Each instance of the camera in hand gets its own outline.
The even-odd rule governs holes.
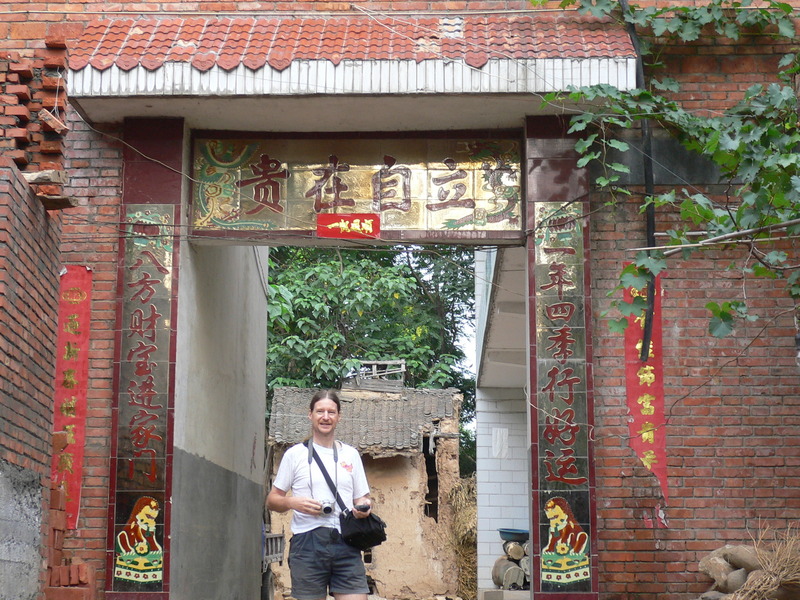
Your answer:
[[[330,514],[333,510],[333,501],[324,500],[320,501],[321,507],[321,512],[326,515]]]

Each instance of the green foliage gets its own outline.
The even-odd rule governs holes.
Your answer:
[[[742,269],[762,277],[784,278],[789,295],[800,299],[797,272],[785,252],[765,251],[755,242],[781,230],[792,236],[800,232],[800,111],[792,80],[800,71],[798,55],[789,53],[780,61],[774,84],[752,86],[735,106],[721,113],[692,113],[666,95],[680,90],[675,80],[650,78],[646,89],[623,90],[605,85],[569,89],[567,94],[549,94],[544,100],[550,104],[563,99],[590,108],[572,118],[571,131],[585,135],[576,145],[582,167],[598,161],[603,171],[594,184],[614,197],[631,193],[620,186],[622,165],[605,160],[610,151],[628,152],[628,145],[618,139],[620,130],[637,128],[645,121],[657,123],[675,135],[687,149],[714,162],[729,185],[728,197],[721,202],[695,190],[672,190],[644,199],[642,207],[674,206],[684,224],[668,232],[667,245],[681,247],[684,258],[703,246],[718,248],[720,242],[750,243],[751,256],[759,265]],[[625,23],[639,31],[640,49],[653,73],[660,64],[654,53],[657,44],[692,42],[704,34],[738,40],[745,34],[769,35],[795,42],[795,20],[799,17],[789,4],[768,0],[753,7],[751,0],[714,0],[699,6],[640,7],[609,0],[563,0],[561,7],[577,7],[580,12]],[[623,268],[618,288],[632,286],[640,290],[642,282],[665,268],[667,253],[652,252],[646,257],[638,256],[633,266]],[[720,306],[710,302],[713,335],[730,334],[734,318],[746,318],[738,303],[725,302]],[[624,328],[625,318],[609,324],[614,332]],[[622,310],[624,302],[614,301],[613,306]],[[704,230],[704,237],[697,238],[696,231]]]
[[[709,333],[716,337],[724,337],[731,333],[733,329],[734,317],[745,319],[749,321],[754,321],[756,317],[748,314],[747,307],[743,302],[737,301],[725,302],[721,305],[714,302],[710,302],[706,304],[706,308],[711,312],[712,316],[709,325]]]
[[[462,425],[460,428],[459,462],[460,476],[463,478],[468,477],[476,471],[476,436],[474,430],[467,428]]]
[[[474,383],[462,364],[464,354],[458,343],[462,329],[473,320],[474,312],[473,251],[465,249],[436,247],[425,250],[331,250],[312,248],[276,248],[271,251],[269,296],[268,387],[270,391],[278,386],[339,387],[346,376],[357,371],[363,361],[406,360],[406,385],[410,387],[434,388],[455,387],[464,392],[466,409],[474,414]]]
[[[759,2],[759,6],[754,6],[752,0],[711,0],[701,5],[653,7],[640,7],[631,3],[629,11],[622,11],[619,0],[562,0],[560,8],[576,8],[581,12],[599,18],[611,17],[651,32],[653,36],[673,38],[685,42],[696,41],[705,29],[710,27],[714,34],[737,41],[744,33],[773,31],[777,35],[791,39],[795,36],[793,7],[787,3],[770,0]],[[530,0],[535,5],[543,5],[548,0]],[[645,45],[644,51],[649,53],[649,47]]]

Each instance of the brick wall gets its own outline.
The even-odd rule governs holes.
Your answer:
[[[27,482],[40,481],[35,491],[26,483],[21,488],[11,480],[10,485],[21,495],[35,494],[41,497],[40,536],[46,539],[48,495],[51,449],[53,382],[59,263],[58,248],[61,226],[59,218],[46,212],[22,177],[12,160],[0,156],[0,324],[0,415],[0,461],[30,475]],[[0,520],[11,507],[4,504],[0,509]]]
[[[122,170],[120,144],[99,130],[93,131],[73,112],[67,112],[66,82],[63,77],[67,39],[78,36],[84,23],[71,21],[68,14],[49,13],[11,14],[0,26],[0,156],[5,156],[0,182],[14,184],[14,192],[26,201],[3,201],[0,214],[1,242],[37,244],[47,234],[47,255],[36,262],[34,251],[25,250],[25,265],[37,264],[39,272],[14,270],[12,276],[3,271],[7,258],[19,255],[16,245],[0,244],[0,289],[10,294],[3,284],[11,280],[14,294],[36,291],[24,282],[35,281],[54,286],[47,301],[31,302],[27,297],[12,303],[1,297],[0,322],[4,333],[6,323],[16,323],[2,339],[2,352],[7,351],[6,337],[46,326],[53,329],[45,337],[54,341],[59,264],[89,265],[93,270],[92,331],[83,483],[77,533],[49,523],[47,517],[58,514],[58,502],[51,508],[49,482],[52,427],[53,343],[37,350],[50,352],[49,357],[14,360],[7,374],[0,363],[3,391],[26,378],[25,367],[31,367],[42,378],[37,387],[50,386],[34,400],[31,394],[15,402],[36,413],[37,431],[25,431],[16,418],[0,422],[2,457],[40,469],[43,507],[41,529],[42,551],[48,568],[40,578],[40,591],[49,599],[86,597],[103,588],[106,548],[112,388],[119,211]],[[45,170],[68,171],[65,184],[26,184],[17,170],[32,174]],[[45,213],[41,200],[72,197],[77,206],[64,213]],[[21,303],[42,319],[32,329],[10,314]],[[0,10],[28,10],[24,3],[0,4]],[[57,231],[42,227],[57,222]],[[60,256],[57,236],[63,231]],[[5,168],[17,175],[5,178]],[[22,231],[35,232],[29,240]],[[119,132],[113,129],[108,134],[118,136]]]
[[[600,320],[595,335],[595,377],[597,425],[609,434],[597,441],[598,506],[603,533],[599,542],[605,598],[646,595],[653,586],[668,580],[675,594],[700,590],[694,569],[701,553],[730,539],[746,539],[756,516],[798,508],[798,484],[789,470],[797,467],[798,449],[786,435],[786,426],[793,424],[791,397],[795,369],[791,318],[782,316],[756,346],[715,375],[713,366],[742,350],[744,337],[721,343],[712,354],[704,350],[704,303],[709,295],[709,274],[719,277],[725,260],[677,265],[665,284],[672,290],[664,305],[665,327],[672,327],[664,342],[670,344],[670,403],[713,375],[703,394],[676,403],[669,436],[671,485],[675,498],[670,510],[671,529],[646,529],[641,516],[654,510],[659,492],[645,472],[631,466],[631,455],[623,439],[613,434],[625,435],[621,349]],[[97,589],[104,589],[106,544],[118,237],[122,163],[118,129],[111,127],[90,128],[73,112],[63,112],[61,71],[62,41],[77,38],[84,24],[118,5],[109,2],[73,3],[60,14],[52,5],[47,12],[32,12],[29,1],[0,2],[0,54],[5,53],[7,68],[0,66],[1,150],[27,171],[64,167],[70,178],[62,192],[77,199],[78,205],[63,216],[62,261],[93,266],[94,273],[86,451],[78,534],[66,532],[60,559],[97,566]],[[41,318],[49,304],[55,315],[58,221],[41,212],[11,163],[0,161],[0,312],[2,352],[18,351],[7,339],[23,335],[5,300],[11,275],[1,267],[13,257],[9,222],[24,223],[30,234],[19,239],[46,247],[28,276],[19,271],[13,280],[36,281],[42,309],[27,335],[36,360],[13,359],[14,367],[33,366],[33,387],[17,389],[19,369],[0,369],[4,403],[22,395],[30,417],[20,418],[12,436],[0,429],[0,457],[46,474],[49,467],[50,371],[40,366],[52,363],[52,348],[40,344],[55,322]],[[676,45],[668,50],[671,71],[687,86],[681,99],[706,109],[731,103],[752,80],[760,80],[774,60],[772,42],[764,41],[740,51],[713,44]],[[378,11],[417,10],[493,10],[530,8],[528,0],[326,2],[310,0],[306,2],[260,2],[262,11],[344,11],[353,5]],[[630,223],[641,223],[637,215],[618,220],[609,211],[593,217],[595,298],[604,298],[632,236]],[[172,10],[220,12],[253,11],[253,2],[179,2],[124,5],[128,12]],[[56,109],[69,132],[47,131],[39,116],[40,108]],[[754,473],[761,476],[780,480],[770,497],[756,497]],[[771,291],[764,294],[765,311],[786,307],[784,297]],[[63,135],[60,152],[46,152],[49,143]],[[21,202],[3,202],[8,186]],[[676,275],[691,267],[690,277],[679,281]],[[726,285],[739,286],[742,282],[725,277]],[[13,288],[16,294],[34,293],[28,290]]]
[[[679,82],[681,89],[674,97],[688,110],[695,111],[702,115],[725,109],[741,99],[744,93],[751,85],[773,83],[781,56],[795,51],[791,45],[765,36],[744,36],[742,41],[729,40],[710,33],[697,41],[690,43],[667,43],[659,46],[660,58],[666,65],[664,72]],[[654,71],[653,76],[659,77],[659,73]]]
[[[5,418],[0,423],[0,458],[9,462],[45,475],[49,474],[52,407],[55,329],[56,325],[59,260],[58,248],[61,225],[59,219],[46,212],[31,192],[15,165],[7,159],[0,158],[0,322],[4,323],[0,331],[3,360],[0,366],[0,407]]]
[[[49,39],[46,47],[33,50],[32,57],[26,57],[17,52],[0,52],[0,102],[2,106],[0,144],[4,156],[11,158],[22,171],[36,172],[44,170],[63,170],[62,151],[62,136],[66,132],[65,115],[67,100],[65,81],[62,75],[66,62],[66,39]],[[33,184],[34,191],[41,196],[60,196],[62,192],[60,182],[46,182]]]
[[[480,416],[476,425],[476,457],[480,467],[477,477],[478,490],[477,507],[479,524],[478,539],[478,555],[485,557],[488,565],[503,555],[502,543],[496,530],[500,528],[528,529],[530,521],[528,499],[530,486],[527,474],[529,457],[528,442],[529,424],[523,390],[492,390],[491,394],[481,391],[476,399],[476,407]],[[494,588],[491,570],[486,568],[477,572],[479,588]]]
[[[47,568],[44,595],[45,600],[93,600],[97,597],[95,565],[87,564],[82,558],[64,557],[64,542],[67,532],[66,491],[59,485],[53,484],[50,489],[48,509],[49,521],[46,555]],[[67,432],[57,432],[54,436],[54,455],[67,445]]]
[[[79,206],[65,213],[61,250],[64,263],[91,265],[93,274],[91,338],[89,352],[89,371],[90,383],[87,395],[87,414],[83,480],[78,526],[79,535],[67,531],[64,544],[64,553],[69,559],[88,563],[96,567],[97,590],[104,589],[108,506],[108,493],[111,445],[111,415],[117,296],[117,258],[120,219],[119,212],[122,183],[122,146],[115,138],[122,134],[116,129],[99,126],[94,130],[71,112],[70,130],[66,137],[65,164],[70,176],[64,192],[77,199]]]
[[[624,378],[624,357],[619,335],[610,333],[603,319],[596,318],[594,334],[594,379],[597,438],[595,444],[601,585],[604,598],[662,598],[665,588],[673,599],[697,597],[710,587],[710,580],[697,570],[698,561],[710,551],[729,543],[747,543],[765,523],[780,529],[800,511],[800,390],[794,336],[793,303],[783,289],[783,282],[756,279],[726,269],[733,260],[745,257],[741,250],[729,248],[716,254],[699,254],[687,261],[672,257],[663,278],[662,320],[669,489],[668,528],[658,527],[658,507],[665,507],[657,482],[628,449]],[[606,293],[617,283],[620,262],[632,258],[624,249],[645,244],[644,219],[631,205],[612,210],[600,210],[592,216],[592,274],[596,316],[607,307]],[[738,327],[735,336],[721,340],[709,336],[706,302],[742,298],[745,293],[760,321]],[[657,215],[658,231],[668,229],[672,215],[663,213]]]

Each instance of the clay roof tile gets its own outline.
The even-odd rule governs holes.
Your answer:
[[[106,20],[91,23],[85,28],[82,37],[83,43],[71,50],[69,57],[69,68],[78,70],[83,68],[87,65],[97,47],[101,43],[106,31],[112,21]]]
[[[130,70],[141,64],[142,57],[144,56],[158,24],[156,20],[148,19],[146,20],[138,20],[130,27],[127,37],[119,50],[115,64],[124,70]]]
[[[272,47],[267,57],[267,61],[271,67],[279,71],[286,69],[291,63],[294,58],[295,50],[302,33],[301,20],[283,20],[280,24]]]
[[[131,20],[122,20],[118,21],[109,21],[107,26],[102,33],[102,37],[96,40],[89,64],[98,70],[102,70],[109,67],[114,63],[122,48],[133,23]],[[90,31],[89,33],[94,39],[97,33]]]
[[[259,18],[152,18],[103,20],[88,24],[80,40],[70,48],[70,69],[79,70],[89,65],[101,71],[115,64],[127,70],[140,66],[154,71],[168,61],[188,62],[203,72],[216,66],[229,70],[242,65],[255,71],[268,63],[273,69],[284,70],[295,60],[328,60],[336,64],[343,60],[413,60],[442,59],[463,60],[472,67],[480,68],[493,58],[574,58],[620,56],[633,56],[633,49],[624,29],[617,25],[571,14],[527,13],[518,15],[451,15],[439,18],[388,17],[377,20],[371,17]]]
[[[300,28],[300,33],[297,37],[294,49],[294,58],[302,60],[313,60],[326,54],[322,50],[322,45],[325,40],[325,21],[321,19],[306,19]]]
[[[365,450],[367,454],[379,453],[382,457],[396,452],[400,454],[417,454],[422,450],[420,436],[432,432],[435,422],[454,421],[454,405],[457,401],[457,389],[423,390],[400,388],[398,392],[374,392],[343,388],[339,395],[346,408],[346,415],[337,427],[337,439]],[[308,435],[307,400],[315,391],[301,388],[276,388],[268,430],[271,442],[283,445],[300,442]]]
[[[218,53],[217,63],[223,70],[230,70],[234,69],[240,65],[247,54],[254,22],[254,19],[235,19],[230,22],[230,27],[224,42]]]
[[[249,46],[242,62],[246,67],[252,70],[256,70],[262,67],[266,64],[268,52],[273,43],[278,26],[278,20],[265,20],[259,19],[254,22]]]
[[[149,70],[155,70],[163,64],[175,43],[181,24],[181,20],[177,19],[164,20],[159,21],[148,45],[142,53],[140,64]]]
[[[194,68],[202,72],[207,71],[213,67],[216,63],[216,56],[212,53],[197,53],[192,57],[191,63]]]

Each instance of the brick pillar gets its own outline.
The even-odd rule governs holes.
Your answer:
[[[49,510],[49,532],[47,546],[47,583],[45,589],[45,600],[94,600],[97,596],[95,567],[76,559],[65,558],[63,546],[67,520],[66,504],[67,500],[66,493],[60,484],[51,484]],[[58,454],[67,444],[67,432],[56,432],[53,437],[53,455]]]
[[[106,600],[126,598],[135,593],[137,598],[169,598],[170,515],[175,348],[178,280],[178,260],[182,177],[183,121],[178,119],[132,119],[125,122],[124,135],[126,143],[119,269],[116,386],[114,394],[111,470],[113,480],[110,487],[107,559]]]
[[[526,135],[527,211],[527,299],[529,319],[529,393],[531,450],[532,514],[531,591],[557,599],[597,598],[599,594],[593,451],[590,430],[594,421],[592,396],[591,343],[591,289],[589,273],[588,180],[585,170],[578,168],[574,141],[565,136],[566,124],[556,117],[528,118]],[[550,524],[555,522],[560,523],[554,531]]]

